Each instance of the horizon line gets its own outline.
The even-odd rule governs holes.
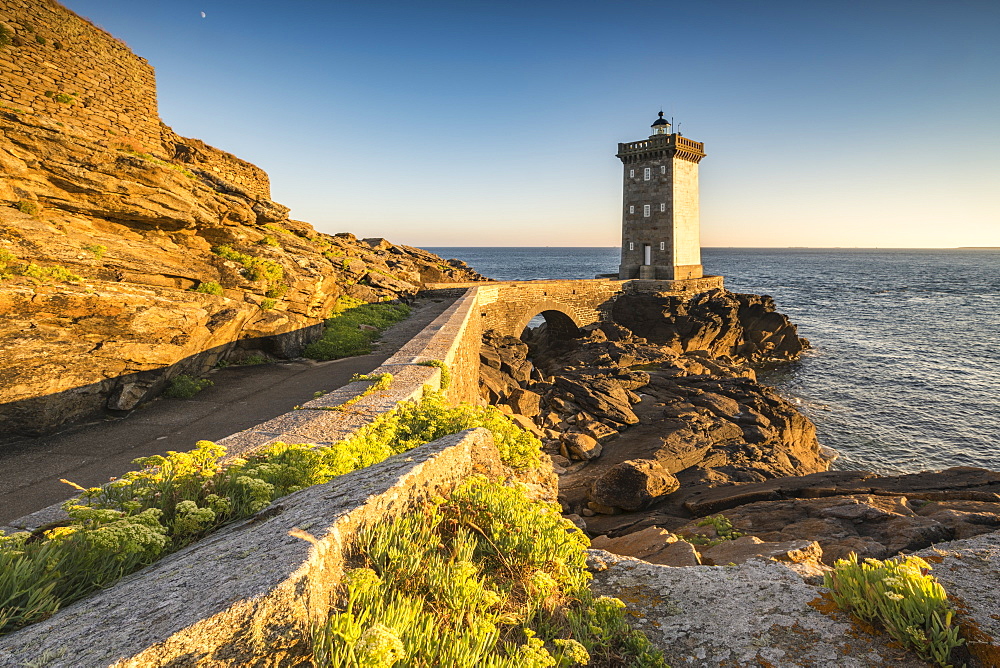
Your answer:
[[[701,249],[757,249],[780,250],[1000,250],[1000,246],[970,246],[948,247],[880,247],[858,246],[702,246]],[[537,246],[520,245],[516,246],[502,245],[468,245],[446,246],[429,244],[421,247],[432,248],[564,248],[569,249],[590,248],[617,249],[621,246],[555,246],[551,245]]]

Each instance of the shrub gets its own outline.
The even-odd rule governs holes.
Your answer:
[[[223,258],[242,264],[242,274],[251,281],[266,281],[269,285],[276,284],[284,277],[283,268],[275,261],[257,257],[237,251],[226,245],[214,247],[211,251]]]
[[[49,283],[56,281],[69,282],[79,282],[84,279],[61,265],[43,266],[32,263],[18,262],[16,256],[5,250],[0,250],[0,278],[6,278],[12,275],[22,276],[30,278],[36,282]]]
[[[270,286],[265,292],[265,296],[269,298],[275,299],[283,297],[286,293],[288,289],[288,285],[282,283],[278,283]]]
[[[22,200],[17,203],[16,208],[22,213],[33,216],[37,216],[40,211],[40,206],[35,202],[26,200]]]
[[[276,300],[271,298],[266,298],[261,301],[259,306],[261,310],[269,310],[274,308],[276,304]]]
[[[4,48],[8,46],[12,43],[12,32],[9,27],[4,24],[0,23],[0,48]]]
[[[697,545],[713,546],[728,540],[732,540],[746,535],[741,532],[735,530],[730,520],[722,515],[706,517],[697,522],[697,526],[709,526],[713,527],[717,535],[716,540],[701,534],[696,534],[683,538],[688,542]]]
[[[270,235],[266,235],[256,243],[259,245],[274,247],[281,247],[281,245],[276,238]]]
[[[43,282],[59,281],[64,282],[81,282],[83,278],[60,265],[47,266],[43,267],[33,263],[29,263],[21,269],[21,275],[37,279]]]
[[[304,356],[320,360],[329,360],[371,353],[371,343],[390,325],[406,318],[410,313],[410,308],[405,305],[359,303],[362,305],[349,306],[360,302],[342,297],[330,318],[326,319],[324,332],[320,340],[308,345],[303,352]],[[362,329],[362,324],[375,329]]]
[[[57,93],[52,99],[57,102],[62,104],[71,105],[75,103],[76,101],[75,97],[71,94],[63,93]]]
[[[219,368],[226,368],[230,366],[252,366],[270,363],[272,361],[266,356],[260,353],[256,353],[251,355],[234,360],[224,359],[219,361],[215,366]]]
[[[181,374],[171,379],[167,388],[164,392],[164,396],[171,398],[175,398],[188,399],[214,384],[210,379],[201,379],[185,374]]]
[[[47,41],[44,37],[40,35],[36,35],[35,40],[38,44],[43,45],[45,45]]]
[[[333,469],[344,472],[364,467],[433,440],[471,428],[484,427],[493,433],[496,446],[504,463],[518,469],[530,469],[539,466],[540,441],[516,425],[495,407],[464,404],[449,406],[441,393],[429,393],[418,403],[404,403],[346,439],[330,446],[328,457]]]
[[[946,592],[933,576],[927,574],[932,567],[917,556],[909,556],[883,561],[868,558],[859,564],[857,555],[852,553],[848,559],[836,561],[833,572],[825,575],[825,586],[831,589],[833,598],[837,605],[862,620],[881,624],[895,640],[914,649],[920,657],[939,666],[950,666],[951,651],[965,642],[958,637],[960,629],[953,624],[954,611],[948,601]]]
[[[203,281],[198,284],[198,286],[192,289],[193,291],[205,294],[209,294],[219,296],[224,296],[224,289],[218,282],[212,281]]]
[[[588,665],[592,660],[598,665],[665,666],[662,655],[625,622],[624,604],[615,598],[594,598],[588,588],[590,576],[586,569],[587,538],[559,513],[558,505],[529,501],[520,486],[508,487],[476,476],[461,484],[447,500],[439,497],[390,522],[365,529],[358,540],[360,566],[345,574],[342,611],[332,613],[326,624],[314,630],[314,666],[390,665],[462,667],[486,665],[496,667]]]
[[[83,249],[91,252],[94,256],[96,260],[100,261],[103,257],[107,250],[105,246],[97,244],[88,244],[83,246]]]

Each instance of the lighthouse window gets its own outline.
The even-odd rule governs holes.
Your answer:
[[[631,168],[629,174],[630,178],[634,178],[635,174],[635,170]]]
[[[665,250],[665,242],[660,241],[660,250],[663,251]]]
[[[651,168],[647,167],[644,170],[644,180],[648,181],[649,180],[651,179]]]
[[[660,212],[665,212],[665,203],[661,203],[660,206]]]
[[[666,172],[666,166],[661,166],[660,169],[661,174],[665,174]]]
[[[634,251],[634,242],[629,242],[629,249],[630,251]]]
[[[629,212],[630,214],[634,214],[634,205],[630,205],[629,208]]]
[[[651,206],[649,205],[644,205],[643,210],[644,217],[649,217],[651,213]]]

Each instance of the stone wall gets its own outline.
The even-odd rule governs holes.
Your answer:
[[[211,146],[197,139],[180,137],[164,124],[161,128],[161,142],[165,157],[176,162],[184,163],[192,168],[200,171],[203,175],[220,179],[228,186],[234,186],[253,198],[270,200],[270,186],[268,174],[262,169],[229,153]]]
[[[181,138],[160,123],[154,69],[145,59],[134,54],[126,44],[53,0],[0,0],[0,29],[9,43],[0,47],[0,105],[49,118],[65,130],[119,149],[151,154],[163,159],[185,163],[205,174],[237,188],[257,199],[270,199],[270,186],[267,174],[259,167],[195,139]]]
[[[466,402],[476,404],[481,403],[479,391],[479,354],[482,343],[483,323],[477,315],[479,301],[478,288],[466,288],[460,298],[419,335],[406,344],[394,355],[386,361],[382,368],[390,371],[402,365],[418,364],[434,360],[443,361],[447,366],[450,378],[445,391],[446,397],[453,403]],[[438,291],[444,296],[455,289]]]
[[[154,70],[145,59],[135,55],[124,43],[52,0],[0,0],[0,25],[6,26],[10,44],[0,49],[0,104],[48,116],[94,138],[107,138],[140,143],[148,147],[159,147],[160,134]]]
[[[447,490],[475,471],[493,477],[503,471],[489,431],[476,429],[443,438],[391,458],[382,463],[286,496],[253,518],[229,526],[37,624],[0,639],[0,666],[44,665],[48,668],[87,666],[196,666],[298,665],[309,655],[310,626],[326,619],[354,537],[362,527],[384,521],[410,508],[416,500]],[[297,529],[308,533],[313,540],[289,534]]]
[[[699,186],[698,174],[699,163],[681,159],[673,159],[673,180],[672,189],[673,209],[674,265],[678,267],[701,265]]]

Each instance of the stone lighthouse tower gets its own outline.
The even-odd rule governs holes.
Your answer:
[[[629,143],[619,143],[617,156],[624,165],[622,248],[619,279],[661,279],[676,280],[701,278],[703,274],[700,255],[700,236],[698,166],[705,153],[703,144],[671,132],[671,126],[661,111],[651,127],[653,132],[647,139]]]

